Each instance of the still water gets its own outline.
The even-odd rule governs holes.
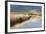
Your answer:
[[[34,17],[33,17],[28,20],[23,22],[23,23],[16,25],[11,28],[15,29],[19,29],[30,28],[41,28],[42,26],[42,19],[39,20]]]

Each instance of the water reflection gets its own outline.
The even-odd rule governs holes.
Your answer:
[[[42,19],[41,19],[38,17],[33,17],[28,20],[23,22],[23,23],[16,25],[11,28],[16,29],[18,29],[21,28],[19,29],[23,28],[21,29],[26,28],[38,28],[42,27]],[[41,17],[41,16],[40,15],[40,17]],[[39,18],[39,19],[38,20],[38,18]],[[16,28],[16,26],[17,26],[17,27]]]

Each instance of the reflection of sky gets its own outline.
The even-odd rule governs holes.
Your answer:
[[[39,11],[41,11],[41,8],[43,7],[39,6],[31,6],[19,5],[11,5],[11,11],[22,12],[29,12],[33,10],[37,10],[36,9]]]
[[[33,22],[30,20],[26,21],[29,22],[18,28],[41,28],[42,24],[42,19],[41,21],[37,21]],[[32,20],[33,20],[33,19],[32,18]]]
[[[42,24],[41,22],[43,21],[35,22],[33,22],[29,21],[28,23],[23,25],[24,26],[18,27],[21,28],[41,28]]]
[[[36,18],[34,17],[30,18],[29,20],[25,21],[22,23],[20,24],[22,25],[17,25],[18,26],[20,27],[16,27],[16,25],[14,26],[11,28],[15,29],[19,29],[30,28],[41,28],[42,26],[42,20],[39,21],[38,19],[34,19]],[[23,25],[23,23],[24,23],[24,24]]]

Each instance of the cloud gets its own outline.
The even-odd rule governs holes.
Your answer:
[[[31,13],[42,14],[41,10],[37,9],[34,9],[32,10],[27,11]]]

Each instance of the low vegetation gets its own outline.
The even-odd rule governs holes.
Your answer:
[[[21,14],[11,13],[10,18],[10,22],[11,26],[10,24],[11,27],[15,25],[15,24],[19,24],[27,20],[28,20],[33,16],[42,16],[39,14],[40,15],[34,14],[30,14],[32,13],[27,14],[29,13],[25,14]]]

